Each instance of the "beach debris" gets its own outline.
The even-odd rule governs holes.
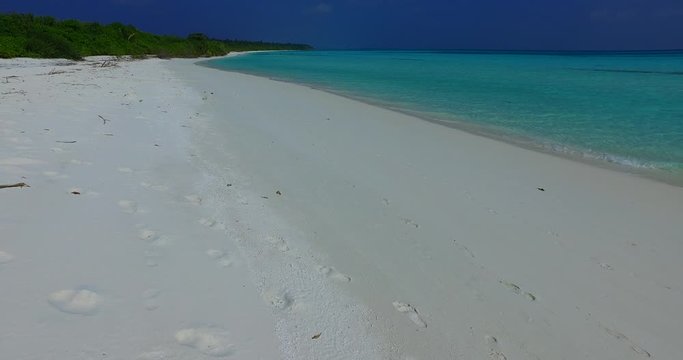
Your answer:
[[[113,67],[118,66],[117,62],[113,60],[104,60],[106,61],[101,62],[98,67],[104,68],[105,67]]]
[[[81,192],[77,191],[71,191],[70,193],[74,195],[81,195]]]
[[[154,144],[155,147],[159,147],[161,145],[158,144]]]
[[[55,141],[58,143],[72,144],[78,142],[76,141]]]
[[[453,241],[456,246],[461,249],[465,251],[470,257],[474,259],[476,257],[472,251],[466,246],[461,244],[456,240],[454,239]]]
[[[517,285],[516,284],[501,280],[499,283],[505,286],[510,289],[510,290],[516,294],[520,294],[521,292],[521,288]]]
[[[233,185],[232,183],[229,183],[225,186],[230,187],[234,186]]]
[[[28,93],[24,90],[11,90],[13,91],[3,92],[2,95],[6,95],[19,94],[24,96]]]
[[[30,186],[23,182],[19,183],[3,185],[0,185],[0,189],[11,188],[19,188],[30,187]]]
[[[600,267],[606,270],[613,270],[613,268],[610,264],[604,263],[599,263]]]
[[[69,71],[62,70],[58,70],[54,68],[47,73],[39,74],[37,75],[41,76],[46,75],[50,76],[60,74],[66,73]]]
[[[522,291],[521,287],[516,284],[509,282],[501,280],[498,282],[503,285],[509,289],[512,292],[518,295],[523,295],[528,299],[531,301],[536,301],[536,298],[537,299],[535,295],[531,293]]]
[[[316,340],[320,338],[322,334],[321,332],[319,333],[318,333],[314,335],[313,335],[311,339]]]
[[[275,193],[277,194],[275,195],[281,196],[282,195],[281,191],[277,190]]]
[[[9,79],[20,78],[20,76],[12,75],[10,76],[4,76],[5,82],[4,82],[5,84],[9,83]]]
[[[103,121],[103,125],[106,125],[107,122],[112,120],[107,119],[100,115],[97,116]]]
[[[412,226],[416,228],[419,228],[419,224],[418,224],[411,219],[407,218],[401,218],[402,222],[407,225]]]
[[[598,325],[608,334],[612,336],[616,339],[624,342],[628,344],[633,351],[649,359],[652,355],[647,351],[635,343],[625,335],[618,331],[608,328],[601,324]]]
[[[486,335],[485,338],[487,345],[488,343],[489,349],[489,353],[490,359],[495,360],[507,360],[507,357],[500,351],[500,347],[499,346],[498,341],[495,337],[490,335]]]
[[[265,199],[269,199],[269,197],[267,196],[261,196],[261,198]]]
[[[544,192],[545,190],[545,189],[541,187],[537,187],[537,190]]]

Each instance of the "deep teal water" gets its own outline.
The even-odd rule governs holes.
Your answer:
[[[521,53],[425,51],[297,51],[293,52],[263,52],[209,61],[208,66],[226,70],[242,72],[305,84],[411,112],[427,118],[443,120],[557,152],[619,164],[633,168],[656,169],[672,173],[683,173],[683,52],[615,53]]]

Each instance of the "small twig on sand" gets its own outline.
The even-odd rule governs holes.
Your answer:
[[[8,84],[10,79],[19,78],[19,76],[12,75],[10,76],[4,76],[5,81],[4,83]]]
[[[76,141],[55,141],[58,143],[72,144],[78,142]]]
[[[101,119],[102,119],[103,123],[103,125],[106,125],[107,122],[112,120],[107,119],[100,115],[97,116]]]
[[[7,185],[0,185],[0,189],[11,188],[16,188],[31,187],[25,183],[22,182],[22,183],[11,184]]]
[[[13,91],[3,92],[2,95],[10,95],[15,94],[26,95],[26,91],[22,90],[11,90]]]
[[[113,67],[118,66],[117,62],[114,60],[106,60],[99,64],[99,67]]]
[[[100,86],[96,84],[92,84],[78,83],[74,83],[64,82],[60,84],[62,84],[76,86],[90,86],[98,88],[100,88]]]
[[[69,71],[62,70],[58,70],[53,68],[48,73],[38,74],[39,75],[45,75],[50,76],[60,74],[68,73]]]

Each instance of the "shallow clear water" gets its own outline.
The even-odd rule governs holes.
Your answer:
[[[676,173],[683,173],[683,52],[615,53],[522,53],[423,51],[297,51],[293,52],[263,52],[209,61],[208,66],[306,84],[418,114],[424,117],[447,121],[550,150],[616,163],[635,168],[654,168]]]

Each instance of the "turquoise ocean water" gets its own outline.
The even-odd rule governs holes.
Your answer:
[[[205,65],[221,69],[247,73],[304,84],[411,113],[424,118],[447,122],[468,130],[543,150],[620,166],[624,169],[661,176],[679,184],[683,178],[683,52],[568,53],[419,51],[295,51],[291,52],[262,52],[208,61]]]

